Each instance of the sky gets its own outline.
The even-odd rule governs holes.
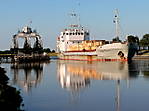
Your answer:
[[[69,13],[75,11],[80,17],[80,24],[90,31],[91,39],[101,40],[100,39],[110,40],[114,37],[115,33],[115,24],[113,23],[114,15],[114,10],[117,9],[119,10],[120,21],[121,39],[124,39],[128,35],[135,35],[142,39],[143,34],[149,33],[149,0],[0,0],[0,50],[5,50],[10,49],[12,42],[12,36],[17,33],[17,31],[22,29],[23,27],[28,25],[32,28],[37,30],[37,31],[42,37],[44,48],[55,49],[56,45],[56,39],[60,34],[60,32],[68,26],[71,20]],[[30,25],[30,20],[32,22]]]

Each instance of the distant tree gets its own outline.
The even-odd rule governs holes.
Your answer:
[[[0,54],[12,54],[14,53],[10,50],[3,50],[5,51],[0,51]]]
[[[51,52],[50,48],[48,48],[47,47],[46,52],[50,53],[48,52]]]
[[[43,52],[50,53],[51,52],[50,48],[47,48],[43,49]]]
[[[55,53],[55,50],[52,50],[52,53]]]
[[[120,42],[122,41],[118,38],[120,37],[116,37],[111,40],[114,42]]]
[[[139,43],[139,38],[137,36],[129,35],[127,38],[128,42],[133,43]]]
[[[149,49],[149,34],[145,34],[141,40],[140,41],[140,46],[147,47],[148,47],[148,51]]]

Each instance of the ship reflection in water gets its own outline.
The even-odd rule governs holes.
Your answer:
[[[60,83],[62,87],[63,88],[67,88],[74,89],[74,90],[78,88],[78,89],[83,86],[89,85],[91,79],[98,80],[125,80],[129,79],[128,66],[127,62],[93,62],[69,61],[58,61],[58,72],[57,70],[59,77]]]
[[[114,91],[115,89],[115,94],[116,92],[114,99],[116,106],[116,111],[120,111],[120,94],[121,96],[120,86],[121,80],[125,80],[126,82],[127,87],[129,87],[129,81],[131,78],[138,77],[144,73],[139,73],[141,72],[145,72],[143,76],[147,75],[149,75],[149,63],[144,61],[140,64],[141,61],[132,61],[132,63],[128,64],[128,62],[121,61],[113,62],[94,62],[76,61],[58,61],[58,66],[57,71],[61,87],[67,89],[71,94],[72,99],[74,99],[76,100],[76,95],[79,96],[79,93],[81,93],[81,89],[82,90],[91,86],[91,81],[94,80],[115,80],[116,85]],[[146,64],[145,67],[141,67],[142,65],[143,62],[143,64],[147,63]],[[77,96],[77,98],[78,100],[79,98]]]
[[[63,89],[64,88],[76,88],[76,89],[86,85],[89,85],[91,80],[128,80],[132,78],[141,76],[145,77],[145,78],[149,76],[149,62],[147,61],[132,61],[132,62],[128,64],[129,63],[125,61],[109,62],[95,62],[77,61],[58,61],[58,66],[57,71],[59,78],[60,83]]]
[[[78,95],[78,97],[81,90],[82,89],[88,86],[90,86],[92,78],[94,80],[117,80],[117,89],[116,87],[117,92],[116,97],[117,109],[119,109],[120,99],[120,80],[128,80],[129,78],[128,70],[128,66],[127,62],[93,62],[69,61],[58,61],[58,74],[60,83],[62,88],[65,88],[73,95],[71,96],[73,101],[78,101],[75,99],[79,98],[75,95]]]
[[[41,64],[37,62],[38,63],[16,63],[11,66],[11,70],[13,74],[12,80],[14,85],[18,85],[23,88],[27,93],[29,91],[33,88],[31,87],[35,87],[40,83],[43,76],[43,64]]]

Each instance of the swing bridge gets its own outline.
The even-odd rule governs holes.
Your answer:
[[[10,59],[12,61],[27,62],[34,61],[38,61],[45,60],[49,59],[48,55],[47,55],[42,52],[43,48],[43,45],[41,37],[37,32],[36,30],[32,30],[30,27],[26,26],[24,27],[23,27],[22,31],[19,30],[17,34],[13,35],[12,41],[12,45],[10,50],[11,54],[0,54],[0,61],[4,60],[8,61]],[[22,44],[20,44],[19,39],[23,39],[24,41],[24,43]],[[23,48],[22,48],[18,46],[23,45]]]
[[[13,36],[11,49],[18,52],[18,51],[22,50],[25,51],[26,54],[28,52],[29,54],[29,50],[33,52],[34,50],[38,51],[42,49],[43,49],[43,45],[42,42],[41,37],[37,32],[36,30],[31,31],[33,30],[29,27],[27,26],[23,28],[22,31],[18,31],[18,33],[14,35]],[[24,39],[24,43],[23,48],[19,48],[19,40],[17,39],[21,38]],[[34,39],[35,42],[33,43],[31,43],[31,39]],[[32,48],[31,45],[31,44],[34,44]]]

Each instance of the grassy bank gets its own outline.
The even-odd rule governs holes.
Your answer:
[[[142,50],[137,52],[140,54],[138,55],[143,56],[149,56],[149,50]]]

